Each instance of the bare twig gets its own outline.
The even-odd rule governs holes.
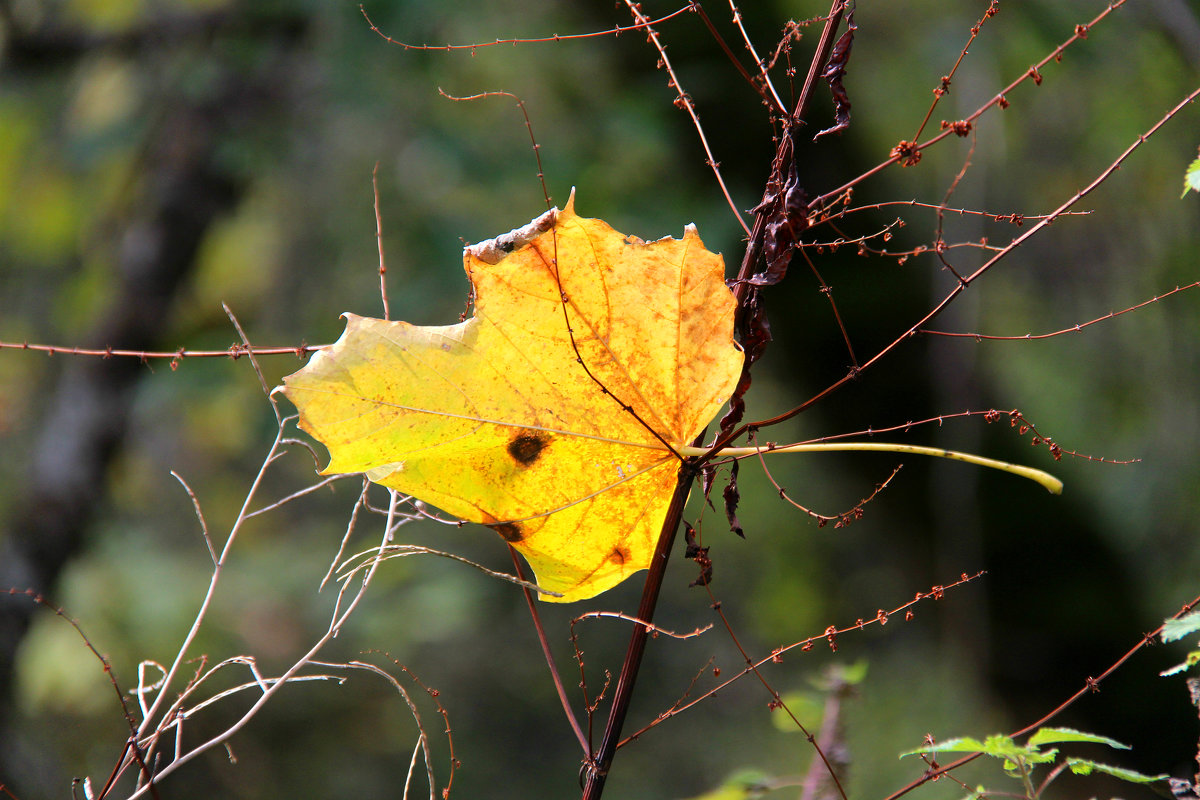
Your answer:
[[[625,4],[638,23],[646,29],[649,40],[659,53],[659,66],[668,73],[668,86],[676,91],[675,105],[685,110],[691,119],[700,141],[706,155],[706,164],[710,167],[730,209],[747,235],[751,236],[751,230],[746,224],[741,211],[732,198],[721,173],[719,163],[713,154],[703,130],[698,114],[690,97],[683,88],[673,68],[658,34],[653,27],[653,23],[642,12],[639,4],[631,0],[625,0]]]
[[[585,756],[590,753],[590,744],[581,727],[568,699],[562,679],[554,659],[531,589],[527,585],[522,588],[541,649],[550,671],[553,684],[564,712]],[[518,576],[521,580],[525,580],[524,570],[516,549],[509,545],[508,549]]]
[[[728,441],[751,428],[758,429],[777,424],[795,416],[857,377],[861,371],[874,365],[908,339],[922,330],[967,288],[1014,250],[1034,236],[1102,184],[1139,148],[1153,135],[1185,107],[1200,96],[1200,88],[1196,88],[1182,99],[1124,150],[1118,157],[1084,188],[1078,191],[1047,216],[1027,230],[969,275],[965,277],[934,307],[903,333],[856,369],[844,376],[804,402],[783,413],[770,418],[744,424],[730,436]]]
[[[202,535],[215,568],[217,562],[217,557],[200,504],[194,492],[184,479],[175,471],[171,469],[170,473],[183,487],[191,500],[198,520],[201,526]]]
[[[1138,310],[1171,296],[1200,286],[1200,280],[1189,284],[1180,286],[1139,303],[1069,327],[1046,333],[1017,335],[1013,336],[940,331],[928,329],[919,329],[915,333],[953,338],[969,338],[977,340],[1006,341],[1024,341],[1046,339],[1081,331],[1086,328]]]
[[[379,262],[380,293],[383,312],[383,319],[388,320],[390,316],[389,302],[386,285],[386,276],[387,270],[384,250],[380,198],[377,179],[380,162],[376,161],[371,175],[374,203],[373,203],[376,225],[376,233]]]
[[[618,26],[606,30],[580,34],[553,35],[545,37],[497,39],[493,41],[466,44],[428,45],[417,45],[401,42],[383,33],[372,21],[361,4],[360,11],[373,32],[388,42],[409,50],[438,51],[472,51],[504,44],[512,45],[523,44],[554,43],[608,36],[616,36],[633,31],[645,29],[670,20],[694,10],[694,4],[690,3],[673,12],[653,20],[648,19],[629,26]]]

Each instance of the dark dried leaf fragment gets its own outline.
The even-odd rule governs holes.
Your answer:
[[[738,339],[744,349],[744,360],[741,375],[736,388],[729,401],[730,410],[720,419],[720,436],[728,435],[741,421],[745,412],[744,394],[748,391],[752,381],[750,370],[752,366],[764,352],[767,345],[772,339],[770,328],[757,288],[753,288],[748,294],[737,327]]]
[[[685,558],[696,561],[700,568],[700,573],[697,579],[688,585],[689,587],[709,585],[712,579],[712,563],[708,555],[709,548],[698,546],[695,528],[685,521]]]
[[[740,537],[745,538],[744,532],[736,513],[737,508],[740,501],[740,493],[738,489],[737,481],[739,462],[735,460],[732,462],[729,480],[723,492],[725,514],[730,526],[730,530]]]
[[[835,44],[822,76],[828,82],[835,105],[835,125],[817,133],[814,137],[815,141],[826,135],[842,132],[849,126],[851,104],[843,83],[853,44],[854,33],[857,29],[852,10],[847,14],[847,29]]]
[[[765,286],[779,284],[785,276],[793,253],[793,248],[800,235],[808,226],[808,196],[800,185],[795,161],[791,160],[781,196],[777,198],[766,225],[762,258],[766,263],[766,268],[749,279],[751,286]]]

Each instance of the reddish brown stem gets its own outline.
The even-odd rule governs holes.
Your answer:
[[[585,754],[590,753],[590,743],[584,733],[572,709],[552,653],[532,592],[526,585],[522,587],[528,605],[533,623],[557,693],[567,719]],[[528,581],[515,548],[509,545],[509,550],[517,576],[523,581]]]
[[[635,624],[618,679],[610,712],[600,747],[586,765],[583,800],[599,800],[620,736],[650,631],[649,625]],[[671,500],[645,582],[637,618],[648,623],[652,620],[673,543],[691,486],[697,471],[690,459],[681,466],[675,491]]]
[[[618,680],[601,745],[585,766],[583,800],[599,800],[615,753],[649,635],[649,629],[643,625],[635,625]],[[645,583],[637,617],[647,623],[651,623],[675,536],[682,518],[683,509],[699,465],[698,459],[689,459],[682,462],[676,487],[663,524]],[[813,58],[808,77],[791,118],[792,126],[799,123],[821,70],[828,59],[846,0],[833,0],[822,37]],[[759,211],[734,292],[740,309],[747,296],[748,286],[747,281],[760,254],[768,210]],[[771,181],[781,181],[791,157],[790,136],[784,135],[780,141],[780,149],[772,166]],[[703,433],[694,444],[699,447],[703,439]]]

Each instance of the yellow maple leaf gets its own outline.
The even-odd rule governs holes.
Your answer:
[[[324,473],[363,472],[380,484],[414,496],[460,518],[489,525],[527,558],[541,587],[562,594],[548,599],[566,602],[593,597],[648,566],[676,481],[680,453],[703,429],[734,390],[744,358],[733,338],[734,299],[725,285],[722,257],[707,251],[693,225],[686,227],[683,238],[647,242],[615,231],[603,221],[576,216],[573,196],[563,211],[551,210],[521,229],[464,250],[464,268],[474,288],[475,315],[456,326],[424,327],[346,314],[347,328],[337,343],[315,355],[307,366],[285,379],[284,392],[300,411],[299,426],[327,446],[331,459]]]

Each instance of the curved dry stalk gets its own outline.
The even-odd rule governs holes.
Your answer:
[[[243,728],[278,691],[283,686],[293,680],[337,634],[361,601],[378,567],[379,561],[373,561],[366,566],[366,572],[357,590],[343,609],[343,601],[348,583],[339,594],[328,629],[291,667],[271,683],[265,683],[261,695],[239,719],[223,731],[175,758],[155,773],[154,782],[166,777],[201,754],[226,743]],[[151,714],[155,715],[166,694],[183,655],[192,641],[210,603],[214,581],[193,626],[189,632],[150,709]],[[221,560],[214,572],[218,578],[234,536],[232,534],[222,551]],[[144,796],[154,783],[141,785],[129,796],[129,800]],[[392,521],[390,516],[378,549],[387,548],[387,532]],[[150,739],[157,739],[168,723],[165,719],[155,730]],[[397,495],[393,491],[391,510],[394,515],[397,504]],[[150,716],[143,721],[142,729],[146,728],[154,717]],[[235,521],[235,532],[239,524]]]
[[[546,589],[534,583],[509,574],[492,570],[476,562],[459,555],[419,545],[406,545],[387,544],[383,546],[355,554],[344,560],[338,568],[337,581],[346,581],[365,569],[373,569],[380,563],[387,560],[415,555],[429,555],[442,557],[470,566],[487,575],[551,597],[562,597],[561,593]],[[355,560],[363,563],[354,564]]]
[[[281,424],[262,464],[253,480],[237,516],[214,564],[208,587],[192,625],[188,631],[171,665],[166,671],[157,695],[145,713],[136,733],[140,739],[145,736],[153,719],[164,702],[168,692],[210,608],[225,565],[235,541],[247,517],[251,503],[261,485],[268,466],[272,463],[279,451],[284,432]]]

